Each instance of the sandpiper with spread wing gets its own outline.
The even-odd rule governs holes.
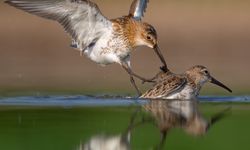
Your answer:
[[[147,6],[148,0],[134,0],[130,8],[129,15],[114,19],[108,19],[103,15],[97,5],[89,0],[6,0],[5,2],[15,7],[23,10],[32,14],[59,22],[64,27],[65,31],[71,35],[72,39],[72,47],[81,50],[79,51],[98,64],[105,65],[116,63],[120,64],[129,74],[131,82],[140,95],[140,92],[134,81],[133,76],[145,82],[151,82],[151,80],[143,78],[132,71],[130,63],[130,52],[139,46],[146,46],[154,49],[165,67],[166,65],[165,60],[158,46],[157,35],[156,31],[152,25],[141,21]]]
[[[199,94],[202,87],[205,83],[210,82],[219,86],[225,89],[230,92],[232,92],[232,90],[220,82],[210,75],[210,73],[206,67],[199,65],[195,65],[197,66],[192,67],[186,71],[182,74],[175,74],[170,71],[165,67],[161,67],[162,71],[156,75],[153,79],[156,82],[153,88],[145,92],[141,97],[142,98],[157,99],[196,99]]]

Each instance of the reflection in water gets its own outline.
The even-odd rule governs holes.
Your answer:
[[[161,141],[158,147],[158,149],[162,149],[167,134],[170,129],[178,127],[178,128],[182,128],[184,131],[193,136],[200,136],[206,134],[208,130],[211,126],[212,125],[225,116],[230,109],[231,108],[228,108],[212,116],[211,119],[207,120],[204,118],[198,108],[198,102],[195,100],[151,100],[149,103],[143,106],[146,111],[149,112],[156,121],[158,127],[161,133]]]
[[[190,135],[194,136],[198,136],[205,135],[210,127],[215,123],[226,115],[230,108],[228,108],[212,116],[210,119],[206,120],[201,113],[198,108],[198,102],[195,100],[150,100],[147,104],[143,105],[141,110],[145,111],[150,114],[149,117],[142,113],[144,115],[139,115],[138,110],[131,116],[130,122],[127,128],[124,132],[118,135],[114,135],[112,136],[103,134],[91,136],[89,140],[82,143],[78,148],[78,150],[127,150],[134,149],[131,146],[131,136],[134,134],[130,133],[146,123],[156,124],[161,134],[161,139],[156,149],[162,149],[164,145],[167,134],[171,129],[176,128],[180,128]],[[148,134],[144,136],[149,136]]]
[[[102,135],[98,135],[91,138],[87,143],[83,144],[81,144],[78,150],[129,150],[130,148],[130,134],[125,135],[127,136],[119,135],[114,136]]]
[[[137,114],[138,114],[138,110],[136,110],[134,114],[131,117],[130,123],[126,130],[122,133],[118,135],[111,136],[102,134],[103,135],[96,135],[90,138],[90,140],[84,144],[80,144],[78,150],[130,150],[131,148],[130,143],[131,135],[131,131],[136,127],[144,123],[146,121],[144,120],[137,123],[135,122]]]

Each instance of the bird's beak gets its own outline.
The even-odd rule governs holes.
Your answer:
[[[157,44],[154,46],[154,50],[160,59],[163,64],[166,69],[167,67],[167,65],[165,60],[162,54],[158,45]]]
[[[219,86],[225,89],[231,93],[232,93],[232,90],[226,86],[222,83],[215,79],[216,78],[211,77],[210,82]]]

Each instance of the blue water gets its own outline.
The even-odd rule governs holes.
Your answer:
[[[101,96],[97,97],[91,96],[26,96],[22,97],[14,97],[0,98],[0,106],[61,106],[65,107],[84,106],[123,106],[136,105],[140,105],[144,104],[148,101],[146,100],[128,97],[123,97]],[[203,97],[199,97],[199,100],[203,102],[250,102],[250,96],[219,96],[221,97],[215,96],[201,96]]]

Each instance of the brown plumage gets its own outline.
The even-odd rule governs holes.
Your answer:
[[[157,35],[156,31],[153,26],[152,26],[149,24],[141,22],[139,22],[132,18],[128,16],[125,16],[120,18],[114,19],[111,20],[113,24],[113,27],[116,32],[115,33],[116,36],[120,36],[124,39],[128,41],[128,45],[132,47],[130,48],[134,48],[138,46],[139,45],[143,45],[143,43],[146,43],[148,47],[154,48],[155,45],[157,45]]]
[[[168,70],[165,72],[166,71],[161,71],[161,72],[157,74],[155,78],[153,78],[156,82],[156,84],[149,90],[144,93],[141,97],[142,98],[159,99],[157,98],[168,99],[196,99],[202,87],[205,83],[210,82],[222,87],[230,92],[233,92],[229,88],[212,77],[206,67],[198,65],[197,65],[193,67],[192,67],[186,71],[182,74],[175,74]]]

